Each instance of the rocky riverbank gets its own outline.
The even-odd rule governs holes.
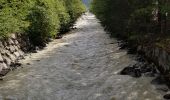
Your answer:
[[[12,34],[9,38],[1,40],[0,43],[0,77],[2,77],[7,74],[10,70],[13,70],[18,67],[22,65],[17,61],[24,58],[25,53],[33,51],[35,47],[30,43],[29,39],[26,35],[16,34]]]
[[[160,90],[164,91],[166,93],[164,96],[165,99],[170,99],[169,86],[170,88],[170,55],[167,51],[162,48],[160,48],[154,45],[155,46],[151,45],[150,46],[146,45],[138,45],[130,43],[129,44],[127,40],[125,41],[120,40],[122,41],[120,42],[119,43],[120,49],[128,49],[128,53],[133,54],[137,54],[137,55],[136,59],[137,63],[132,65],[129,65],[123,69],[122,70],[120,73],[122,75],[129,75],[133,77],[138,78],[142,76],[147,77],[145,76],[154,77],[156,78],[153,81],[153,83],[159,84]],[[163,87],[160,85],[167,85],[167,87],[163,86]]]

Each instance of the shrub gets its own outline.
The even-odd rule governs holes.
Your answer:
[[[28,13],[27,14],[29,7],[27,3],[27,1],[19,0],[0,0],[0,38],[9,37],[7,36],[11,33],[18,32],[23,32],[24,29],[28,27],[29,24],[30,23],[25,20]]]
[[[35,45],[42,45],[46,42],[48,38],[52,38],[56,36],[59,32],[64,32],[69,29],[71,25],[73,25],[74,22],[85,10],[84,6],[80,0],[0,0],[0,38],[4,38],[9,36],[12,33],[23,33],[28,34],[32,43]]]
[[[32,8],[30,13],[28,17],[28,19],[30,23],[30,25],[28,29],[29,36],[34,45],[44,45],[45,42],[46,44],[47,39],[51,37],[53,37],[57,34],[59,27],[59,20],[58,15],[56,11],[57,11],[54,5],[53,4],[52,0],[48,0],[48,2],[45,0],[37,0],[37,2],[36,2],[34,7]]]

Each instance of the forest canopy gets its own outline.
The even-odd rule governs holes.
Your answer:
[[[137,35],[143,34],[142,35],[150,33],[160,33],[165,30],[165,25],[169,18],[170,6],[168,6],[170,3],[168,0],[93,0],[91,6],[91,11],[100,19],[102,23],[107,29],[111,31],[113,35],[128,35],[132,36]]]

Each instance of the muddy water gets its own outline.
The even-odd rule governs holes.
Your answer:
[[[28,55],[25,60],[21,61],[23,64],[23,68],[14,71],[9,73],[4,80],[0,82],[0,99],[11,100],[162,100],[162,96],[160,91],[157,91],[155,86],[151,84],[152,77],[133,78],[129,76],[122,76],[117,74],[119,71],[128,65],[136,62],[133,55],[128,55],[126,50],[119,50],[118,44],[116,39],[111,39],[106,33],[103,28],[98,22],[99,22],[92,14],[87,13],[87,14],[82,16],[77,22],[76,25],[77,29],[66,35],[62,39],[51,42],[46,49],[34,54]]]

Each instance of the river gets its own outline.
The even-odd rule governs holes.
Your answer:
[[[85,13],[81,18],[79,18],[75,25],[76,29],[70,32],[61,39],[55,40],[49,43],[47,47],[37,53],[28,54],[22,62],[22,67],[24,67],[11,72],[5,77],[4,81],[0,81],[0,100],[162,100],[162,92],[157,90],[155,85],[151,84],[153,77],[148,77],[134,78],[129,76],[123,75],[118,74],[122,69],[130,64],[136,63],[135,55],[127,54],[127,50],[120,50],[120,47],[118,45],[118,40],[109,37],[109,34],[106,34],[98,19],[96,19],[94,15],[89,13]]]

